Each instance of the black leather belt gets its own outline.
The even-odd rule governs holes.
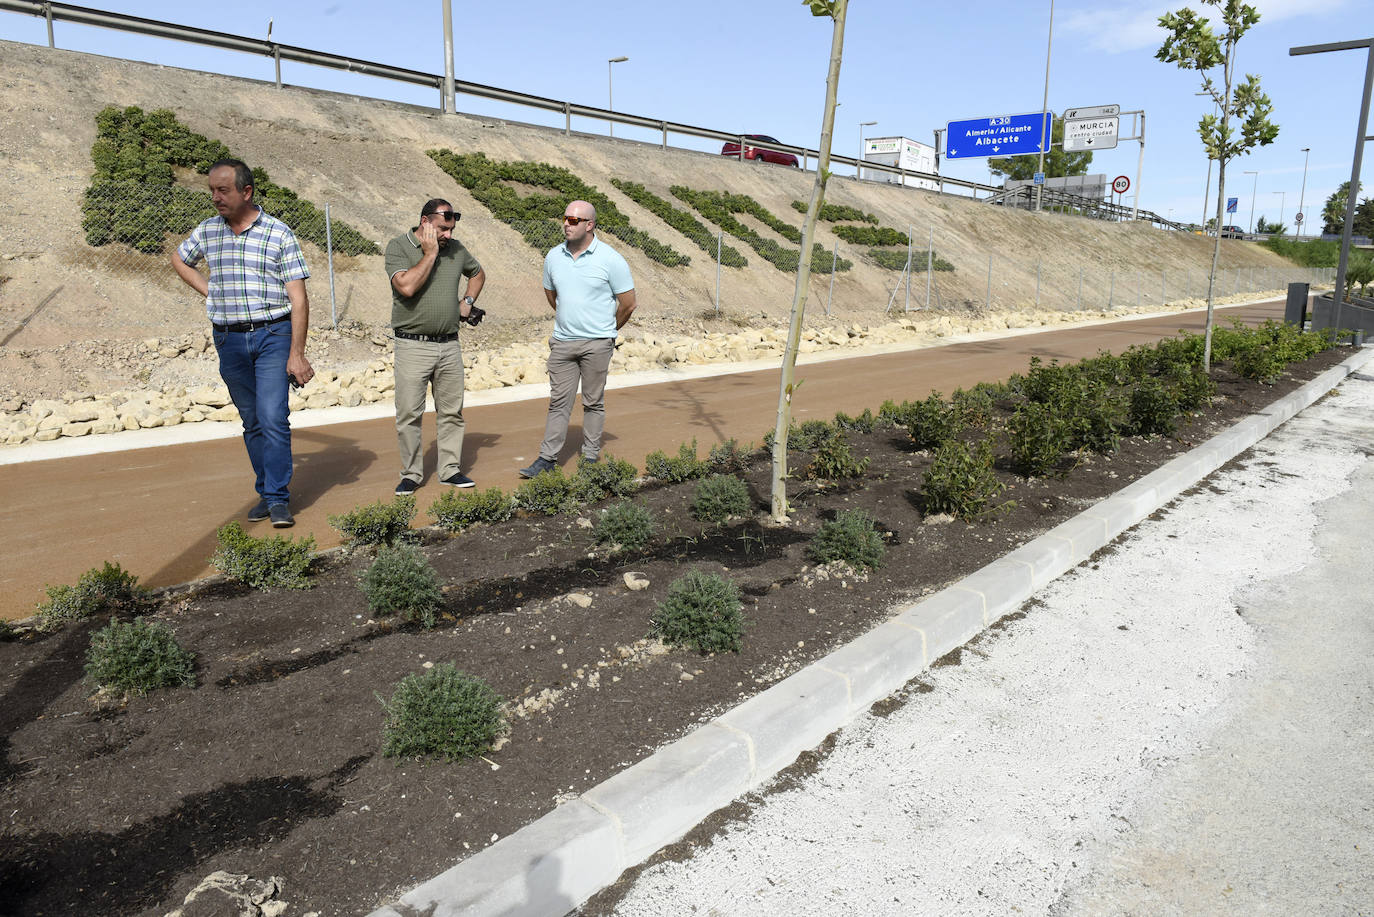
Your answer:
[[[456,332],[454,333],[439,335],[431,335],[415,334],[398,330],[394,330],[395,337],[403,339],[410,340],[433,343],[444,343],[457,340],[459,336]]]
[[[255,321],[244,321],[225,324],[212,323],[215,330],[222,332],[246,332],[266,327],[290,320],[290,313],[275,318]]]

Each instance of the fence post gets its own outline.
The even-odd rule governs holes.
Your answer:
[[[1036,287],[1035,290],[1035,307],[1038,311],[1040,305],[1041,277],[1042,259],[1037,259]]]
[[[833,298],[833,291],[838,255],[838,241],[835,241],[832,253],[832,268],[829,283],[829,290],[825,310],[825,314],[829,317],[831,310],[831,305]]]
[[[44,14],[46,21],[48,44],[49,49],[55,49],[55,40],[54,36],[52,8],[50,3],[44,3]]]
[[[668,147],[668,133],[667,122],[666,121],[661,121],[662,133],[662,147],[665,151]]]
[[[1109,310],[1113,307],[1114,291],[1114,285],[1115,273],[1112,269],[1109,290],[1109,297],[1107,305],[1107,309]]]
[[[335,290],[335,276],[333,260],[332,231],[330,208],[330,202],[325,202],[326,241],[330,294],[332,327],[338,329],[338,323]]]
[[[1162,308],[1165,303],[1167,295],[1167,270],[1161,270],[1161,294],[1159,303]]]
[[[715,312],[719,316],[720,308],[720,289],[721,267],[721,254],[723,242],[723,230],[718,232],[716,283],[715,292]]]
[[[909,312],[910,294],[910,276],[912,264],[912,239],[914,232],[914,227],[909,224],[908,229],[908,252],[906,272],[907,277],[906,284],[905,293],[904,314]]]
[[[1138,310],[1142,306],[1143,300],[1143,272],[1137,270],[1137,306]]]
[[[564,131],[565,135],[570,135],[571,123],[570,103],[565,101],[563,104],[563,108],[565,116],[565,127]]]
[[[925,307],[927,311],[930,309],[931,303],[933,264],[933,223],[929,231],[927,255],[927,277]]]
[[[985,309],[990,311],[990,302],[991,290],[992,272],[993,256],[990,252],[988,261],[987,285],[985,303]]]
[[[1083,275],[1084,268],[1080,264],[1080,272],[1078,282],[1076,303],[1075,310],[1081,310],[1081,298]]]

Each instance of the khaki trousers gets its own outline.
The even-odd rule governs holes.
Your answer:
[[[423,480],[422,425],[427,389],[432,389],[436,412],[438,455],[437,477],[443,478],[460,471],[465,423],[462,412],[464,397],[464,375],[461,349],[459,341],[436,343],[396,338],[394,360],[396,427],[401,463],[401,476],[419,483]]]
[[[547,363],[551,391],[549,409],[544,437],[539,453],[541,458],[556,461],[565,443],[574,400],[580,381],[583,409],[582,427],[583,437],[581,452],[585,458],[599,459],[604,428],[604,391],[614,347],[614,338],[598,339],[566,341],[550,340],[550,354]]]

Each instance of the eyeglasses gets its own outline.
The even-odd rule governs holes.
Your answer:
[[[455,222],[461,220],[461,213],[452,210],[446,211],[434,211],[427,215],[446,221],[451,219]]]
[[[583,218],[567,215],[565,215],[563,220],[566,225],[575,226],[586,221],[588,223],[593,222],[592,218]]]

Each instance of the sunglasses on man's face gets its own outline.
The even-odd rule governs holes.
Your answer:
[[[456,222],[462,218],[459,212],[448,210],[450,211],[433,211],[429,216],[445,221],[452,220]]]
[[[575,226],[581,223],[585,222],[589,223],[593,221],[591,218],[582,218],[569,215],[565,215],[563,219],[566,225]]]

